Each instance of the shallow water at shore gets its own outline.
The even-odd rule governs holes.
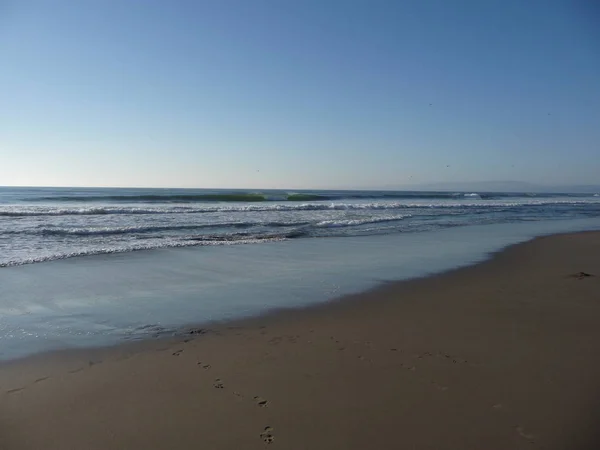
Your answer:
[[[0,269],[0,352],[0,359],[11,359],[46,350],[107,345],[139,339],[173,334],[183,326],[257,315],[274,309],[305,306],[370,288],[382,282],[423,276],[482,261],[492,252],[536,236],[556,233],[600,229],[599,219],[574,220],[460,227],[430,232],[344,238],[329,238],[275,242],[259,246],[199,247],[156,250],[115,255],[99,255]]]

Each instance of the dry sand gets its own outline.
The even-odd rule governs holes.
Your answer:
[[[434,277],[384,286],[376,290],[305,310],[279,312],[266,317],[212,327],[180,339],[148,342],[141,345],[43,355],[0,367],[0,449],[8,449],[312,449],[596,449],[600,407],[600,276],[571,276],[583,272],[600,275],[600,233],[583,233],[542,238],[508,249],[486,263]]]

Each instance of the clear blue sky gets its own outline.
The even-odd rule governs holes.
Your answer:
[[[319,187],[374,187],[449,181],[517,180],[538,183],[600,183],[600,9],[593,7],[594,2],[541,0],[404,1],[306,0],[173,0],[0,0],[0,185],[39,185],[304,188]]]

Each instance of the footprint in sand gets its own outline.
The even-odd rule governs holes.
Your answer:
[[[523,428],[521,427],[516,427],[516,430],[518,434],[522,437],[527,440],[532,441],[535,439],[535,436],[531,434],[525,432]]]
[[[224,389],[224,385],[221,380],[217,378],[213,384],[214,388],[219,389]]]
[[[464,359],[453,356],[449,354],[441,353],[441,352],[436,355],[435,356],[444,358],[449,361],[451,360],[453,364],[459,364],[457,363],[464,364],[468,364],[468,361]]]
[[[178,350],[171,354],[174,356],[178,356],[184,351],[181,349],[179,350]]]
[[[207,370],[211,368],[211,365],[209,364],[204,364],[201,362],[197,362],[197,365],[201,366],[203,369]]]
[[[594,275],[589,273],[583,272],[578,272],[578,273],[570,275],[571,278],[574,278],[580,280],[591,277],[595,276]]]
[[[6,391],[7,394],[10,394],[22,391],[26,388],[22,387],[21,388],[17,388]]]
[[[259,396],[255,396],[254,399],[256,401],[257,405],[261,407],[265,407],[268,405],[268,401]]]
[[[263,441],[268,444],[272,443],[274,439],[274,437],[272,433],[274,431],[272,427],[268,426],[264,427],[264,431],[260,433],[260,436]]]
[[[211,330],[200,328],[196,328],[198,329],[193,329],[188,331],[188,334],[191,335],[202,335],[207,333]]]

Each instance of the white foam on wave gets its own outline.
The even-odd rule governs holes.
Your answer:
[[[0,268],[16,266],[66,259],[75,257],[111,254],[125,253],[144,250],[155,250],[159,249],[201,246],[210,246],[239,245],[282,241],[288,239],[283,236],[282,237],[256,238],[229,240],[210,240],[206,241],[194,240],[170,241],[150,244],[137,244],[118,247],[100,248],[64,253],[60,253],[19,260],[13,260],[0,263]]]
[[[405,215],[386,216],[376,217],[371,217],[358,219],[348,219],[326,220],[321,221],[315,224],[316,227],[336,227],[355,226],[367,224],[381,223],[386,222],[397,221],[412,217],[412,215],[409,214]]]
[[[305,220],[292,220],[284,221],[242,221],[195,223],[160,225],[146,225],[140,226],[136,225],[111,227],[110,226],[76,227],[68,227],[68,228],[50,225],[25,229],[3,230],[0,233],[15,235],[23,234],[34,235],[79,236],[93,236],[116,235],[154,233],[166,231],[188,231],[221,228],[235,228],[270,227],[288,227],[308,225],[312,222]]]
[[[47,206],[37,207],[20,207],[11,206],[7,207],[0,207],[0,216],[11,216],[15,217],[24,216],[49,216],[72,215],[95,215],[118,214],[153,214],[176,213],[189,212],[184,208],[138,208],[132,207],[128,208],[114,207],[95,207],[73,208],[60,208]]]
[[[149,214],[188,214],[233,212],[304,211],[353,210],[387,210],[411,208],[486,208],[568,204],[572,205],[598,203],[598,194],[594,198],[571,200],[557,200],[526,199],[511,202],[491,200],[485,202],[471,203],[455,199],[451,202],[444,200],[433,203],[429,201],[415,202],[391,202],[319,203],[252,205],[227,205],[196,207],[176,206],[167,205],[153,208],[123,207],[65,208],[60,208],[48,206],[40,207],[0,206],[0,216],[49,216],[72,215]],[[476,199],[479,194],[467,194],[466,199]]]
[[[219,222],[199,224],[167,225],[130,226],[114,227],[91,227],[69,228],[43,227],[30,230],[5,232],[14,234],[25,233],[31,234],[54,235],[94,236],[128,234],[149,233],[165,231],[174,231],[197,230],[209,228],[230,227],[241,227],[259,225],[261,223],[254,223],[238,221],[239,222]]]

